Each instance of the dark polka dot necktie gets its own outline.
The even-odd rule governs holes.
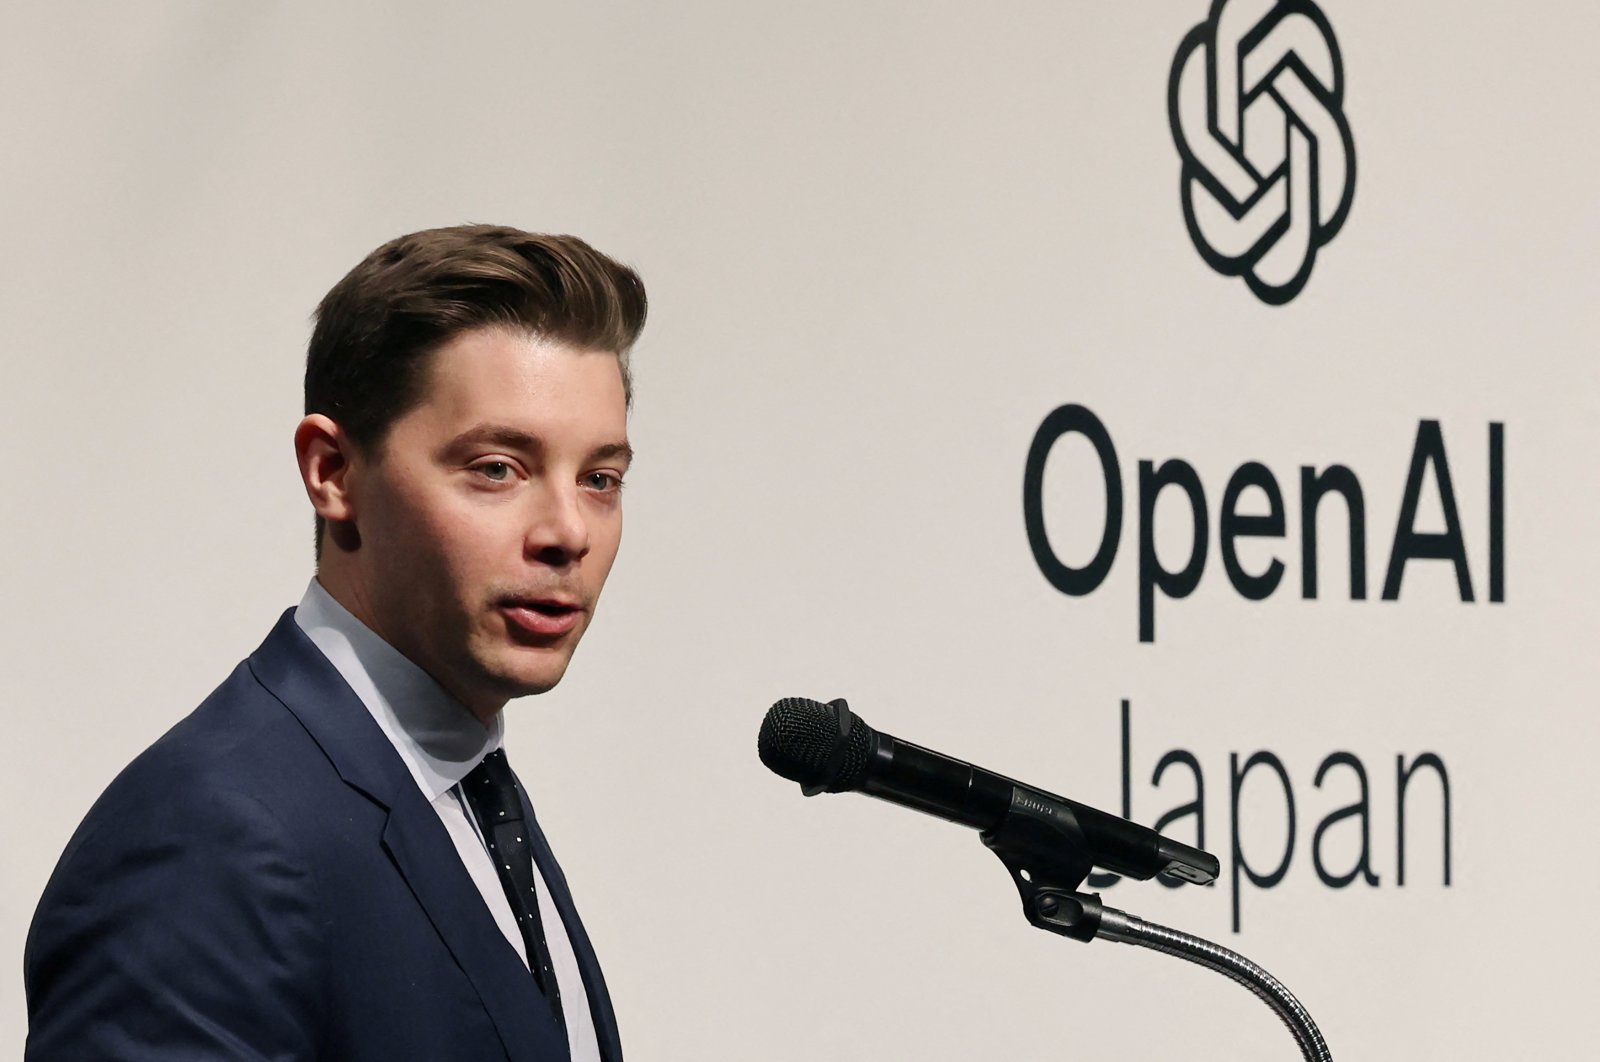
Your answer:
[[[503,749],[491,752],[463,781],[463,791],[488,845],[490,855],[522,935],[531,973],[551,1006],[558,1022],[564,1026],[560,995],[540,917],[529,835],[516,782]]]

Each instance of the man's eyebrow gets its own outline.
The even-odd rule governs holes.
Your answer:
[[[623,464],[631,464],[634,458],[634,451],[627,441],[621,441],[600,446],[590,453],[590,461],[620,459]]]
[[[471,443],[489,443],[524,450],[537,450],[543,445],[536,436],[511,426],[485,422],[475,425],[458,434],[447,445],[448,449]]]
[[[544,447],[539,437],[521,429],[507,425],[485,422],[467,429],[450,440],[446,445],[447,451],[471,444],[490,444],[528,452],[538,451]],[[620,460],[624,463],[631,463],[634,458],[634,451],[626,440],[600,445],[588,454],[589,461]]]

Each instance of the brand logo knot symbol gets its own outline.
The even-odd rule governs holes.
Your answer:
[[[1208,19],[1187,33],[1174,59],[1168,92],[1169,122],[1182,162],[1182,199],[1187,228],[1204,261],[1225,275],[1241,275],[1261,300],[1278,306],[1294,298],[1308,281],[1318,249],[1333,239],[1348,216],[1355,184],[1355,149],[1343,108],[1344,82],[1341,55],[1327,19],[1311,0],[1214,0]]]

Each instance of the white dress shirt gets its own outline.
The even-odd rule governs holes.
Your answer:
[[[377,722],[442,822],[458,854],[501,931],[526,966],[528,959],[518,925],[476,822],[459,787],[462,779],[503,742],[503,719],[497,714],[487,727],[438,685],[428,674],[349,613],[313,578],[294,616],[299,627],[335,667]],[[597,1040],[584,986],[567,931],[536,864],[533,869],[540,915],[559,988],[572,1062],[600,1062]]]

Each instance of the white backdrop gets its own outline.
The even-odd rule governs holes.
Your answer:
[[[1270,1013],[1225,980],[1143,951],[1060,940],[1027,927],[1005,873],[970,833],[854,796],[804,799],[757,763],[754,732],[777,696],[844,697],[875,726],[1114,811],[1121,805],[1120,702],[1130,702],[1132,814],[1147,823],[1195,796],[1187,769],[1150,779],[1167,749],[1188,749],[1204,771],[1207,844],[1225,863],[1216,889],[1116,884],[1107,902],[1221,940],[1266,964],[1308,1004],[1339,1058],[1574,1058],[1593,1050],[1598,853],[1584,825],[1595,796],[1597,596],[1600,216],[1592,3],[1324,3],[1342,52],[1358,177],[1350,216],[1295,300],[1273,308],[1202,262],[1184,226],[1166,86],[1180,40],[1207,16],[1206,3],[756,4],[218,5],[8,4],[0,15],[0,434],[6,459],[1,695],[8,739],[0,797],[0,1054],[18,1055],[26,1029],[19,960],[31,910],[73,826],[118,769],[203,697],[300,594],[310,571],[310,517],[290,456],[309,311],[367,250],[403,230],[474,220],[577,233],[640,268],[653,301],[637,372],[627,533],[600,618],[559,691],[509,707],[510,742],[604,960],[631,1059],[889,1060],[1294,1057]],[[1118,447],[1126,504],[1121,548],[1106,584],[1081,599],[1056,593],[1033,563],[1021,511],[1022,466],[1039,422],[1065,402],[1093,409]],[[1194,596],[1156,603],[1156,640],[1138,641],[1138,461],[1194,464],[1209,502],[1211,550]],[[1379,601],[1414,437],[1422,420],[1441,422],[1477,601],[1461,603],[1448,562],[1413,561],[1398,601]],[[1239,933],[1232,927],[1230,754],[1280,757],[1299,813],[1290,867],[1278,888],[1241,887]],[[1250,459],[1270,467],[1284,491],[1288,537],[1241,547],[1249,570],[1283,559],[1284,584],[1264,602],[1241,599],[1223,573],[1216,518],[1231,471]],[[1349,601],[1339,500],[1324,511],[1320,600],[1300,597],[1299,466],[1353,468],[1366,497],[1367,600]],[[1379,884],[1327,888],[1312,870],[1313,829],[1357,794],[1350,770],[1312,777],[1333,751],[1357,755],[1371,780],[1371,864]],[[1061,558],[1081,565],[1098,541],[1101,485],[1086,445],[1065,440],[1046,469],[1045,516]],[[1266,769],[1248,775],[1237,818],[1247,860],[1270,871],[1285,846],[1284,798]],[[1442,883],[1439,785],[1425,770],[1411,787],[1405,886],[1396,881],[1396,755],[1444,762],[1451,780],[1452,882]],[[1505,603],[1486,604],[1489,423],[1505,424]],[[1177,569],[1190,543],[1175,489],[1156,508],[1160,557]],[[1330,870],[1353,866],[1359,829],[1346,819],[1323,839]],[[1441,500],[1430,484],[1417,527],[1443,530]]]

